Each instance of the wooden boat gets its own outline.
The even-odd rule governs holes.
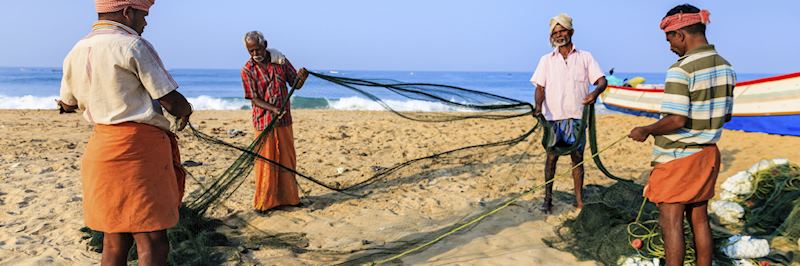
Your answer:
[[[800,136],[800,72],[747,81],[738,82],[734,90],[734,96],[733,119],[725,125],[727,129],[795,136]],[[636,115],[652,117],[658,117],[664,88],[655,87],[655,88],[609,86],[600,97],[603,104],[610,110]]]

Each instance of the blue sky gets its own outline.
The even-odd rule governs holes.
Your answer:
[[[168,68],[240,68],[248,57],[241,41],[244,32],[255,29],[264,32],[272,47],[283,51],[295,65],[313,69],[451,71],[532,71],[539,57],[551,49],[547,40],[548,19],[562,11],[574,16],[576,32],[574,40],[578,48],[592,52],[605,70],[613,67],[622,72],[661,72],[676,59],[658,28],[658,23],[669,8],[687,1],[480,1],[476,0],[332,1],[272,1],[238,0],[225,1],[197,0],[188,1],[158,0],[152,10],[144,37],[153,42]],[[712,23],[709,27],[709,38],[740,73],[784,73],[800,71],[800,56],[796,48],[799,42],[800,1],[694,1],[689,3],[710,10]],[[59,66],[72,45],[87,33],[95,17],[93,0],[27,0],[23,1],[5,1],[0,23],[0,66]]]

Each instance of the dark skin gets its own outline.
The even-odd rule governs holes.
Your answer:
[[[137,244],[138,265],[167,265],[167,258],[170,248],[166,230],[161,230],[153,232],[121,233],[104,233],[103,249],[101,265],[127,265],[127,256],[134,242]],[[191,106],[183,95],[176,91],[173,91],[158,99],[159,103],[168,112],[177,118],[178,131],[184,129],[192,112]],[[147,24],[146,17],[149,13],[145,11],[127,7],[120,11],[109,13],[98,14],[98,19],[118,22],[131,28],[141,35]],[[78,106],[69,105],[59,100],[58,105],[62,112],[71,113],[75,112]]]
[[[574,30],[568,30],[560,25],[556,25],[550,38],[557,43],[564,43],[566,44],[558,47],[558,52],[566,59],[573,50],[574,46],[571,41]],[[582,209],[583,205],[582,189],[584,180],[584,168],[581,164],[572,170],[573,184],[573,188],[576,199],[574,206]],[[601,77],[593,83],[597,87],[584,98],[582,103],[586,105],[595,103],[598,96],[604,91],[607,86],[607,81],[605,77]],[[547,152],[547,156],[545,168],[545,178],[547,182],[555,178],[556,165],[559,157],[557,153],[553,152]],[[535,116],[541,115],[542,106],[545,99],[545,87],[537,85],[535,96]],[[553,183],[548,183],[545,188],[545,199],[540,209],[545,213],[550,213],[552,210],[552,197]],[[570,153],[573,168],[583,161],[583,151],[576,151]]]
[[[263,67],[271,61],[270,54],[267,50],[267,42],[262,43],[252,39],[247,39],[246,44],[246,48],[251,56],[251,60]],[[253,105],[260,107],[276,115],[282,116],[278,107],[258,98],[253,98],[252,101]],[[297,90],[301,89],[309,73],[304,67],[297,71],[297,79],[290,84],[292,88]],[[265,58],[260,62],[254,59],[252,59],[258,57]]]
[[[683,225],[684,217],[689,220],[694,237],[696,256],[696,265],[705,266],[711,266],[713,251],[713,241],[708,218],[707,201],[688,204],[674,203],[664,203],[658,204],[659,212],[659,224],[662,229],[665,249],[666,265],[671,266],[682,266],[685,254]],[[684,126],[688,121],[688,117],[677,115],[667,115],[653,124],[637,127],[631,130],[629,138],[643,143],[649,136],[658,136],[673,133]],[[680,56],[684,56],[688,51],[709,44],[704,34],[691,34],[682,29],[672,32],[666,33],[666,38],[670,45],[670,50]]]

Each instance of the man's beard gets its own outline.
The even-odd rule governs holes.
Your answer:
[[[264,61],[265,57],[263,56],[254,56],[252,57],[253,59],[254,60],[261,63],[262,62]]]
[[[564,37],[566,38],[553,38],[551,41],[553,46],[555,47],[559,47],[567,45],[570,42],[570,38],[568,37]]]

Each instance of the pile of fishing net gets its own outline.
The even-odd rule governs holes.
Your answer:
[[[216,232],[215,228],[223,224],[220,220],[201,217],[186,207],[181,207],[179,211],[180,215],[179,223],[174,227],[167,231],[170,243],[170,252],[168,258],[168,262],[172,265],[218,265],[226,260],[226,253],[235,252],[232,247],[225,249],[230,244],[228,238],[223,234]],[[102,252],[103,246],[103,234],[85,227],[80,229],[84,234],[83,238],[91,251]],[[137,259],[135,244],[129,253],[128,260],[133,261]]]
[[[756,265],[769,263],[783,265],[800,263],[800,167],[783,159],[763,160],[750,168],[726,179],[721,186],[720,199],[711,201],[709,210],[715,249],[714,260],[717,265]],[[657,220],[659,211],[654,204],[644,201],[642,195],[643,185],[626,182],[618,182],[608,187],[588,186],[586,204],[576,218],[567,221],[556,230],[556,236],[545,241],[550,246],[573,254],[580,259],[599,261],[606,265],[657,265],[664,259],[664,249]],[[695,262],[690,226],[685,221],[686,258],[685,263]]]

